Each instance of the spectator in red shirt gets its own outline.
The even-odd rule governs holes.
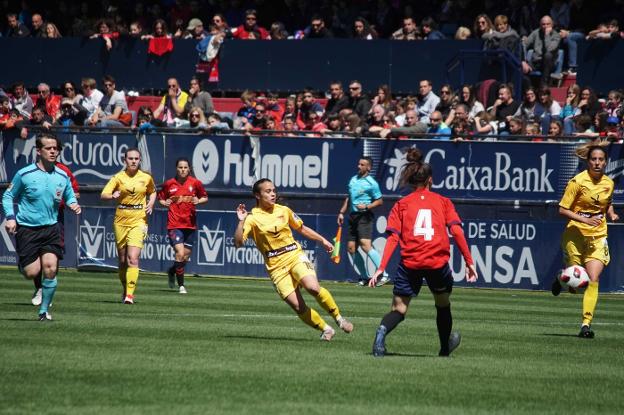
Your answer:
[[[401,175],[401,185],[413,187],[413,192],[399,200],[393,207],[388,218],[386,231],[389,235],[380,265],[369,281],[369,286],[374,288],[378,278],[384,271],[396,247],[400,242],[401,252],[401,260],[394,279],[393,299],[391,312],[384,316],[377,330],[373,347],[373,355],[379,357],[386,355],[385,338],[404,318],[412,298],[418,295],[424,278],[433,294],[437,311],[436,320],[441,348],[439,356],[448,356],[459,345],[461,337],[458,332],[452,333],[452,318],[450,304],[450,295],[453,284],[453,275],[448,263],[450,256],[450,245],[447,229],[449,230],[465,260],[465,274],[467,282],[476,282],[478,275],[461,226],[461,221],[452,202],[448,199],[430,190],[432,185],[432,167],[423,161],[420,149],[410,148],[406,155],[407,163]]]
[[[257,13],[255,9],[250,9],[245,12],[245,23],[241,25],[234,30],[232,30],[234,38],[239,39],[249,39],[251,34],[255,32],[259,34],[260,39],[265,40],[270,39],[269,33],[266,29],[262,27],[257,24]],[[250,37],[256,38],[255,34]]]
[[[41,107],[45,112],[48,115],[54,120],[59,116],[59,113],[61,101],[61,96],[58,96],[51,93],[49,85],[41,82],[38,86],[38,97],[35,104],[35,107]]]
[[[192,169],[189,160],[185,158],[179,158],[176,162],[176,176],[166,181],[158,195],[159,204],[168,208],[167,228],[169,241],[175,252],[175,261],[168,271],[168,278],[169,288],[174,288],[177,279],[179,294],[187,294],[184,282],[185,265],[191,256],[193,244],[193,234],[197,228],[196,219],[196,205],[206,203],[209,199],[201,181],[191,175]]]
[[[120,37],[120,33],[114,29],[113,22],[108,20],[103,19],[96,22],[96,28],[97,32],[90,36],[90,39],[102,38],[105,43],[107,50],[111,50],[113,45],[112,42]]]
[[[282,120],[284,113],[284,108],[280,105],[278,100],[279,96],[275,93],[269,93],[267,96],[267,101],[266,105],[267,113],[272,116],[277,120]]]

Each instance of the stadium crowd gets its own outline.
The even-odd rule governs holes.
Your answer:
[[[112,75],[99,80],[84,77],[79,86],[68,80],[56,91],[44,83],[38,84],[36,97],[31,97],[24,84],[18,82],[0,93],[0,129],[17,128],[24,139],[30,128],[70,127],[135,128],[148,131],[161,128],[180,128],[222,132],[229,129],[250,134],[268,131],[284,136],[338,137],[357,135],[399,138],[426,136],[441,139],[493,139],[507,135],[506,139],[557,140],[563,136],[602,137],[621,142],[624,129],[623,91],[613,90],[600,100],[590,86],[569,85],[564,102],[555,101],[550,87],[566,74],[575,76],[577,41],[583,38],[601,40],[623,37],[617,21],[624,15],[624,0],[609,0],[596,7],[583,0],[524,1],[516,0],[505,2],[466,0],[322,2],[284,0],[280,6],[263,0],[247,1],[177,1],[124,3],[113,1],[73,4],[61,1],[55,8],[44,2],[4,2],[0,8],[7,18],[0,30],[4,37],[36,37],[85,36],[103,41],[109,50],[120,36],[133,36],[149,41],[156,38],[185,38],[199,41],[209,60],[215,57],[223,39],[303,39],[345,37],[365,39],[427,40],[481,38],[485,48],[510,50],[521,58],[523,72],[527,75],[520,101],[514,99],[513,87],[495,82],[461,86],[456,90],[450,85],[433,85],[427,80],[415,81],[413,94],[395,98],[387,85],[363,85],[355,79],[346,86],[336,81],[324,92],[307,89],[283,99],[275,93],[243,92],[241,108],[235,113],[217,113],[210,93],[203,90],[200,78],[194,77],[186,89],[172,77],[165,88],[166,92],[156,109],[146,106],[130,111],[122,85],[118,88]],[[371,98],[365,91],[374,91]]]

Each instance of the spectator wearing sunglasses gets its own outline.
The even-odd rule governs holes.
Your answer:
[[[189,98],[188,94],[180,89],[177,79],[173,78],[169,78],[167,84],[167,93],[161,100],[160,104],[154,112],[154,119],[160,119],[168,125],[175,125],[175,118],[184,118],[185,108]]]
[[[251,37],[258,38],[257,36],[258,34],[260,39],[265,40],[270,39],[269,32],[265,28],[258,25],[257,22],[257,13],[255,9],[250,9],[245,12],[245,22],[241,25],[232,31],[234,38],[239,39],[250,39],[250,35],[250,34],[254,34]]]

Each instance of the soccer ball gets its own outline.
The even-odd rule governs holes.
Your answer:
[[[579,265],[573,265],[569,267],[562,270],[559,276],[559,280],[562,286],[568,288],[569,290],[574,292],[580,289],[583,289],[587,287],[590,281],[589,276],[585,268]]]

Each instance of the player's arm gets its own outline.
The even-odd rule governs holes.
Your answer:
[[[22,184],[21,175],[16,174],[13,179],[11,183],[7,189],[4,193],[2,197],[2,201],[4,213],[6,220],[5,227],[9,233],[15,233],[17,224],[15,219],[14,202],[16,196],[20,194],[23,186]]]
[[[376,287],[378,277],[383,274],[386,268],[399,241],[399,234],[395,231],[389,231],[389,237],[387,238],[379,268],[375,272],[371,277],[368,284],[372,288]]]
[[[118,184],[116,177],[112,177],[106,185],[102,191],[100,196],[102,200],[111,200],[119,198],[121,191],[117,190]]]
[[[168,188],[167,183],[165,183],[162,188],[157,194],[157,199],[160,205],[166,207],[170,206],[172,202],[172,200],[166,196],[168,196]]]
[[[614,222],[619,220],[619,215],[616,213],[612,204],[610,204],[607,210],[607,214],[609,219]]]
[[[338,214],[337,223],[341,227],[344,221],[344,216],[347,211],[348,207],[349,200],[349,196],[347,196],[343,202]]]
[[[474,262],[472,257],[462,228],[459,223],[453,223],[450,227],[450,232],[454,239],[456,244],[465,260],[466,268],[466,280],[469,282],[476,282],[478,276]]]
[[[243,246],[245,240],[244,235],[244,227],[245,221],[248,215],[248,213],[244,204],[239,204],[236,210],[237,216],[239,221],[236,228],[234,236],[234,240],[236,248]]]
[[[594,215],[590,217],[586,217],[576,213],[571,210],[566,208],[562,206],[559,206],[559,214],[565,218],[571,220],[586,224],[592,226],[599,226],[602,222],[602,215]]]
[[[150,215],[152,214],[157,195],[156,188],[152,177],[150,175],[150,178],[146,188],[146,192],[148,195],[148,202],[145,209],[147,214]]]
[[[295,228],[300,234],[307,238],[321,243],[327,252],[330,253],[333,251],[333,244],[326,239],[321,235],[312,229],[304,225],[299,228]]]
[[[365,206],[365,210],[371,210],[382,205],[383,204],[383,200],[381,197],[375,200],[371,203]]]
[[[76,214],[81,214],[81,206],[77,203],[77,199],[75,194],[69,177],[67,177],[67,182],[65,187],[64,192],[63,198],[70,210]]]

